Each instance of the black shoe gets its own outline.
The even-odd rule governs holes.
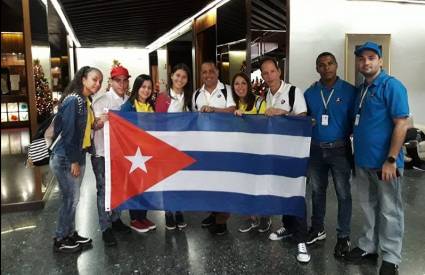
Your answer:
[[[404,164],[404,169],[409,170],[413,169],[413,160],[412,160],[408,162],[405,161]]]
[[[209,227],[214,224],[215,224],[216,220],[215,214],[210,214],[208,217],[203,220],[201,226],[205,228],[208,227]]]
[[[316,241],[323,240],[326,238],[326,232],[324,230],[320,231],[315,230],[312,228],[310,228],[308,235],[308,239],[306,243],[308,245],[310,245],[316,242]]]
[[[92,241],[92,239],[78,235],[77,231],[75,231],[70,237],[73,241],[81,245],[82,246],[87,246],[91,245]]]
[[[123,223],[121,220],[122,219],[115,220],[117,221],[112,222],[112,229],[117,232],[129,233],[131,232],[131,228]]]
[[[412,165],[413,167],[412,168],[416,170],[423,171],[425,171],[425,161],[420,160],[418,161],[411,161],[413,162]]]
[[[167,230],[172,230],[176,229],[176,224],[172,213],[166,213],[165,216],[165,225]]]
[[[272,221],[270,217],[261,217],[259,223],[258,228],[258,232],[263,233],[264,233],[270,230],[272,223]]]
[[[351,245],[349,237],[345,237],[343,238],[338,238],[337,243],[334,249],[334,256],[337,257],[344,257],[350,250],[350,245]]]
[[[358,264],[362,262],[367,260],[376,262],[378,255],[377,253],[368,253],[358,247],[356,247],[346,254],[344,258],[345,260],[354,264]]]
[[[117,244],[116,238],[115,237],[111,228],[109,228],[102,232],[102,240],[103,240],[105,245],[108,246],[116,246]]]
[[[216,235],[224,235],[227,231],[227,225],[225,224],[213,224],[208,228],[210,233]]]
[[[386,261],[382,261],[382,263],[379,271],[379,275],[398,275],[398,265],[396,265],[392,263]]]
[[[175,216],[175,220],[178,228],[181,229],[185,229],[183,228],[187,227],[187,223],[185,223],[183,213],[181,212],[176,212]]]
[[[82,248],[80,245],[70,238],[65,238],[61,240],[57,240],[55,237],[53,248],[55,252],[67,253],[71,253],[80,252]]]

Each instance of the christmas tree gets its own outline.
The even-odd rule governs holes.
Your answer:
[[[49,87],[47,80],[44,76],[44,72],[39,60],[37,58],[34,62],[34,68],[33,66],[35,85],[36,95],[37,117],[37,122],[41,122],[50,117],[53,111],[53,103],[52,94]]]

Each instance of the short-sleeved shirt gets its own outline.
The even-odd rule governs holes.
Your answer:
[[[409,111],[407,91],[403,84],[398,80],[390,76],[386,72],[382,71],[373,81],[369,87],[363,102],[361,110],[359,108],[361,98],[361,94],[366,88],[364,84],[359,87],[355,106],[355,114],[360,113],[359,124],[353,128],[355,162],[357,166],[364,168],[380,169],[388,157],[394,126],[393,119],[398,118],[404,118],[409,116]],[[404,166],[402,149],[396,159],[397,167],[402,168]]]
[[[319,81],[315,82],[311,87],[307,89],[304,95],[307,104],[309,115],[313,117],[316,121],[316,122],[313,128],[312,137],[313,140],[319,142],[332,142],[346,139],[351,135],[352,131],[354,107],[356,96],[356,91],[355,87],[347,82],[337,78],[337,79],[334,85],[328,89]],[[328,115],[328,126],[322,125],[322,115]],[[326,109],[323,100],[324,98],[325,102],[329,101]],[[323,94],[323,99],[322,100],[321,90]]]
[[[95,99],[92,105],[93,110],[96,117],[104,113],[105,113],[105,109],[117,111],[120,110],[122,104],[126,102],[128,98],[127,94],[123,97],[119,96],[112,88],[101,96]],[[104,156],[104,147],[103,128],[98,130],[94,131],[94,137],[93,137],[95,148],[95,152],[96,156]]]
[[[291,108],[289,104],[289,90],[292,85],[281,81],[281,84],[277,92],[273,95],[269,88],[266,97],[266,104],[267,108],[272,107],[290,112]],[[295,88],[295,98],[293,107],[291,115],[297,115],[301,113],[307,112],[307,108],[303,93],[299,88]]]
[[[258,96],[256,96],[255,99],[255,101],[252,109],[247,111],[246,108],[247,108],[247,104],[239,103],[239,108],[237,108],[245,114],[264,114],[266,109],[266,103],[264,99]]]
[[[225,85],[219,81],[215,89],[211,93],[206,90],[204,84],[199,90],[199,94],[197,97],[196,95],[198,92],[195,92],[192,99],[194,111],[198,111],[204,106],[208,106],[218,108],[227,108],[236,105],[233,98],[231,89],[229,85]],[[222,91],[225,87],[227,94],[225,97]],[[196,102],[194,101],[196,96]]]

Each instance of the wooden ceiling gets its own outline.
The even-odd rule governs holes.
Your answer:
[[[199,11],[213,0],[121,0],[117,1],[97,0],[59,0],[80,42],[83,47],[127,46],[142,47],[146,46],[177,25],[182,21]]]

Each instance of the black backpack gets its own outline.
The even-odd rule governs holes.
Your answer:
[[[197,107],[196,101],[200,93],[200,89],[196,90],[195,93],[194,99],[195,107],[194,105],[195,110],[198,110],[198,105]],[[223,89],[221,89],[221,91],[224,96],[224,98],[226,101],[227,103],[227,90],[225,85]]]

